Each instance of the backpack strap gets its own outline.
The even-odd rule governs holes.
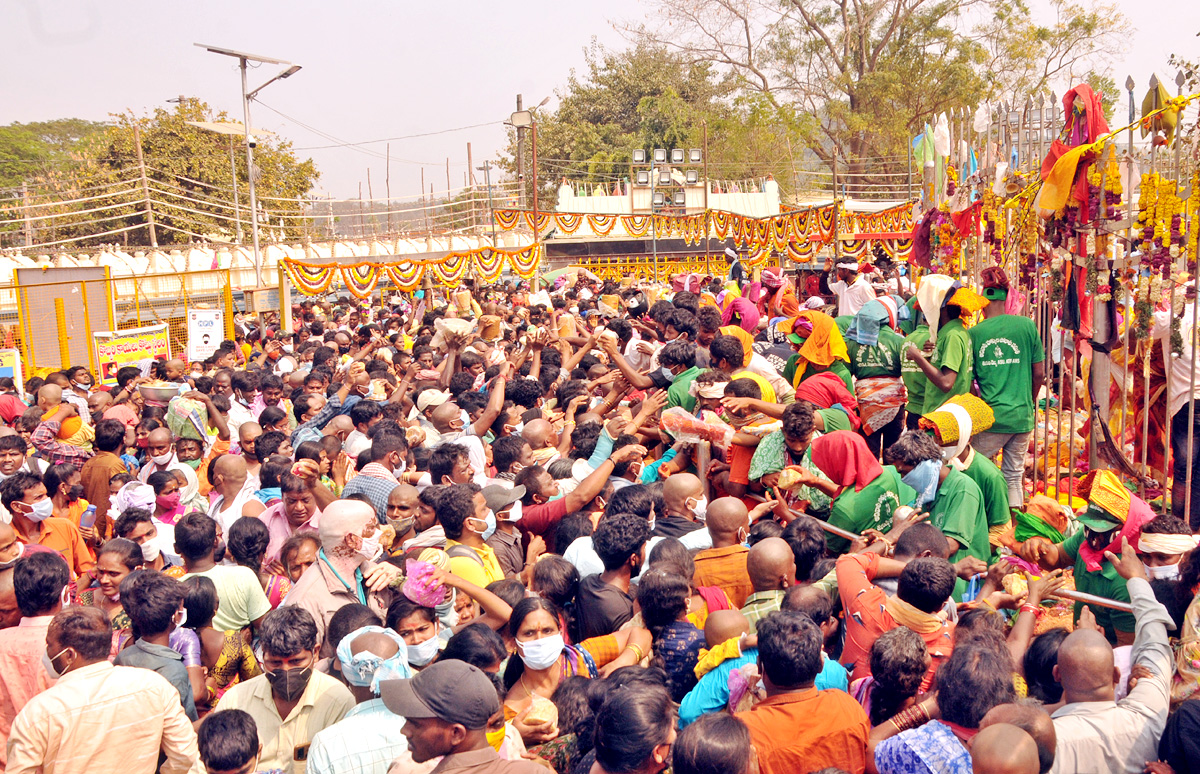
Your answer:
[[[482,567],[484,563],[481,557],[471,547],[459,544],[447,548],[446,551],[447,556],[452,558],[459,557],[468,557],[472,559]]]

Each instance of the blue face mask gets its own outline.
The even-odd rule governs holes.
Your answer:
[[[481,536],[484,541],[486,541],[495,533],[497,525],[495,516],[493,512],[489,510],[485,519],[486,527]]]
[[[916,490],[917,494],[914,507],[920,509],[933,502],[936,496],[942,464],[941,460],[927,460],[918,464],[908,473],[902,477],[902,482]]]

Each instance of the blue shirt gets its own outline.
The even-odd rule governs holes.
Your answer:
[[[758,649],[747,649],[741,657],[727,660],[704,675],[695,687],[683,698],[678,711],[680,729],[697,720],[701,715],[726,709],[729,699],[729,675],[733,670],[757,662]],[[823,655],[823,666],[815,681],[815,687],[820,690],[837,689],[848,692],[848,674],[845,668],[835,660]]]
[[[344,719],[320,731],[312,739],[305,771],[309,774],[334,774],[338,772],[355,772],[361,774],[386,774],[388,768],[395,759],[407,751],[407,741],[400,730],[405,722],[404,718],[389,711],[381,699],[377,698],[357,705],[348,712]]]

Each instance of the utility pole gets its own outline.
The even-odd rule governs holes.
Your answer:
[[[235,215],[236,236],[236,240],[239,245],[243,242],[243,235],[240,211],[240,204],[238,194],[237,175],[233,135],[229,135],[229,148],[231,165],[232,185]]]
[[[376,236],[376,228],[378,220],[374,210],[374,203],[373,190],[371,180],[370,168],[368,167],[366,171],[368,194],[368,199],[371,203],[373,225],[372,226],[372,236]]]
[[[152,247],[158,248],[155,223],[148,186],[147,172],[144,159],[139,126],[134,122],[134,137],[141,180],[141,184],[144,200],[144,207],[147,220],[150,239]]]
[[[21,189],[21,193],[24,216],[24,242],[26,247],[32,246],[33,242],[33,229],[30,211],[29,194],[26,182],[22,180]]]
[[[492,241],[492,247],[496,247],[496,238],[494,210],[492,195],[492,188],[490,178],[490,160],[485,160],[483,168],[485,174],[485,178],[488,194],[489,210],[491,223]]]
[[[526,199],[524,169],[524,142],[523,127],[516,127],[518,149],[517,152],[517,171],[519,190],[519,205],[522,210],[526,205]],[[516,108],[517,112],[523,111],[523,96],[519,93],[516,98]]]
[[[386,166],[385,177],[385,185],[387,200],[387,230],[389,235],[393,234],[392,226],[390,188],[390,142],[385,147],[385,162]]]

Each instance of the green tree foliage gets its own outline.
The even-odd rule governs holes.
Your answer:
[[[51,121],[24,124],[14,123],[0,128],[0,188],[14,188],[20,186],[23,181],[40,176],[75,158],[82,144],[106,128],[105,124],[78,119],[60,119]]]
[[[586,51],[586,72],[571,72],[555,110],[538,112],[538,160],[541,206],[551,209],[560,179],[608,186],[631,179],[633,149],[702,148],[705,124],[709,128],[710,176],[719,179],[739,179],[773,174],[783,180],[791,180],[790,142],[799,145],[806,122],[798,115],[752,95],[738,96],[734,80],[718,76],[711,62],[688,63],[662,45],[642,41],[623,51],[611,51],[594,42]],[[516,172],[517,143],[515,132],[510,131],[508,150],[500,168],[511,176]],[[532,148],[527,135],[524,168],[532,169]],[[527,175],[527,186],[532,186],[531,175]]]
[[[118,241],[130,245],[150,245],[146,200],[150,201],[159,245],[184,244],[198,240],[235,241],[240,230],[248,239],[250,224],[245,146],[241,136],[220,135],[189,125],[188,121],[227,121],[225,114],[212,115],[206,103],[189,98],[171,110],[156,109],[151,116],[115,115],[112,124],[79,140],[70,163],[59,164],[28,180],[38,214],[57,216],[36,222],[34,242],[85,245]],[[255,150],[256,183],[260,225],[266,239],[290,239],[304,234],[307,226],[299,199],[309,191],[319,175],[311,159],[299,160],[292,151],[290,142],[272,135],[259,136]],[[139,139],[146,168],[146,193],[142,185],[137,148]],[[5,221],[3,229],[12,233],[24,228],[19,219]],[[236,174],[239,219],[235,214],[233,183]]]

